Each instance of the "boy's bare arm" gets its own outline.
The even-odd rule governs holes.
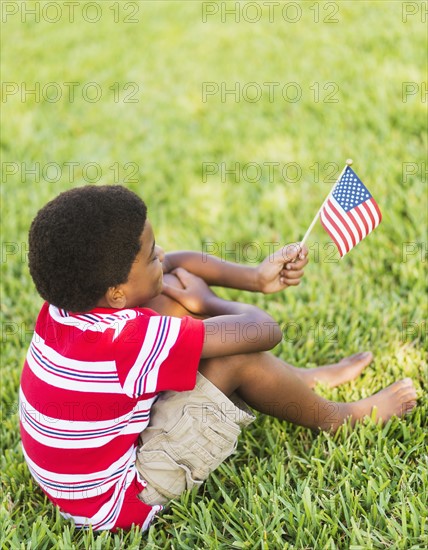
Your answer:
[[[167,253],[164,260],[164,272],[171,272],[179,266],[201,278],[209,285],[226,287],[257,292],[271,293],[282,290],[288,286],[294,286],[300,283],[304,266],[308,263],[307,256],[308,251],[305,245],[302,249],[297,242],[284,247],[269,256],[256,267],[248,266],[225,261],[210,255],[188,251]]]
[[[210,317],[203,320],[205,327],[205,335],[202,358],[215,357],[269,350],[276,346],[282,338],[280,327],[270,315],[255,306],[223,300],[213,293],[203,279],[192,274],[181,268],[177,268],[174,273],[180,281],[182,288],[178,288],[164,283],[163,293],[177,301],[192,313]]]
[[[234,263],[225,261],[213,256],[197,252],[187,251],[177,252],[167,253],[164,260],[165,268],[171,271],[179,267],[183,268],[197,276],[201,277],[208,285],[219,286],[244,290],[259,291],[256,271],[254,267]]]

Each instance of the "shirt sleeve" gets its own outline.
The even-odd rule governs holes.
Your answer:
[[[191,390],[195,387],[197,371],[202,350],[204,335],[204,325],[202,321],[188,316],[181,318],[162,316],[140,315],[128,321],[115,340],[115,360],[120,382],[126,394],[135,398],[145,394],[150,394],[168,390],[181,391]]]

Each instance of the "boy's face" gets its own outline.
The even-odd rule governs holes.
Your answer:
[[[107,307],[122,308],[127,308],[140,307],[156,296],[160,294],[162,290],[163,276],[162,262],[164,258],[164,251],[160,247],[156,245],[152,228],[150,223],[147,219],[140,239],[141,247],[131,268],[127,282],[109,289],[104,298],[102,305],[107,305]]]

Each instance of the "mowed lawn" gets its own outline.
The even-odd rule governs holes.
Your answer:
[[[427,503],[428,486],[426,292],[427,245],[426,104],[426,32],[421,2],[322,2],[240,3],[234,15],[235,3],[186,1],[117,3],[105,1],[76,7],[72,19],[62,2],[45,9],[46,2],[26,2],[39,16],[24,15],[23,3],[5,2],[3,34],[2,145],[2,356],[1,395],[2,549],[157,549],[232,548],[265,549],[423,549],[428,547]],[[41,301],[34,288],[27,267],[27,235],[30,222],[40,207],[60,192],[79,185],[123,183],[147,201],[157,240],[166,250],[193,249],[256,265],[272,248],[301,239],[347,157],[355,159],[353,167],[379,203],[384,218],[379,228],[340,262],[319,222],[309,238],[310,261],[302,284],[279,295],[265,296],[230,290],[219,291],[222,296],[256,304],[270,312],[283,326],[284,340],[273,352],[288,362],[307,368],[328,363],[360,350],[371,349],[376,359],[359,379],[333,390],[319,386],[318,391],[331,400],[348,401],[366,397],[402,377],[412,377],[418,390],[418,407],[404,420],[393,419],[382,427],[367,419],[352,430],[345,424],[334,437],[260,415],[239,441],[237,452],[210,477],[198,494],[185,494],[155,520],[148,532],[91,533],[78,531],[55,510],[32,479],[21,455],[17,401],[20,373]]]

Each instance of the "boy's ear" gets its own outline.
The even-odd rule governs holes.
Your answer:
[[[107,302],[111,308],[121,309],[125,308],[126,304],[126,297],[123,291],[119,285],[115,287],[110,287],[105,294],[105,298]]]

